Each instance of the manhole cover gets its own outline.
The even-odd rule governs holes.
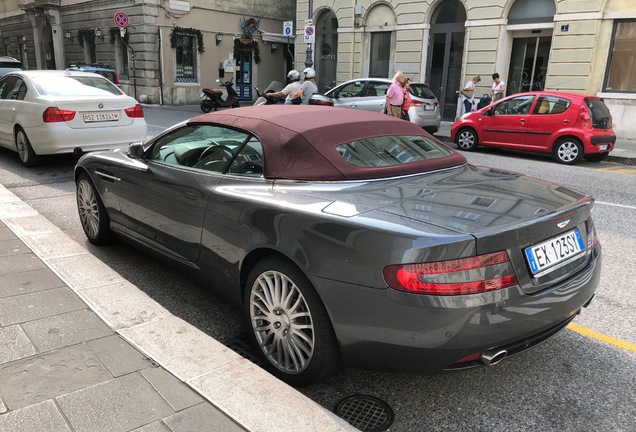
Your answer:
[[[359,395],[354,395],[345,398],[338,403],[334,410],[335,414],[343,419],[353,426],[364,432],[377,432],[384,431],[390,427],[394,419],[394,414],[390,406],[385,402],[373,396]]]

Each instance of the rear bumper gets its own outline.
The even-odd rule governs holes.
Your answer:
[[[72,129],[63,123],[52,123],[42,127],[30,128],[25,131],[34,150],[37,155],[45,155],[71,153],[78,148],[83,152],[121,148],[127,148],[131,142],[147,140],[147,124],[143,121],[134,120],[131,124],[119,127],[113,127],[78,129]]]
[[[411,107],[408,112],[410,121],[420,127],[435,127],[439,129],[441,122],[441,118],[440,113],[438,108],[434,111],[425,111],[421,108]]]
[[[495,348],[509,349],[514,354],[524,351],[554,335],[570,321],[593,296],[600,282],[601,252],[599,245],[591,255],[589,263],[582,271],[557,285],[531,295],[525,294],[519,286],[483,294],[451,297],[438,297],[407,294],[390,289],[381,290],[349,285],[323,279],[312,279],[330,314],[338,338],[345,363],[351,367],[411,373],[435,373],[458,368],[457,361],[467,356]],[[464,364],[468,368],[476,364]]]

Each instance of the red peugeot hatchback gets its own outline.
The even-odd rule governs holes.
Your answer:
[[[552,154],[558,162],[565,164],[575,164],[584,157],[587,161],[598,162],[606,158],[609,152],[613,150],[616,137],[612,127],[612,119],[609,109],[600,97],[572,93],[541,91],[515,94],[476,111],[465,114],[452,125],[451,138],[461,150],[473,150],[480,146],[499,147],[517,150]]]

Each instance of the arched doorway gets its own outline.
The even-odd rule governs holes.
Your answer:
[[[526,25],[532,29],[514,31],[513,36],[508,74],[507,93],[509,95],[521,92],[541,90],[545,87],[552,37],[553,22],[556,11],[554,0],[517,0],[512,6],[508,14],[508,25],[515,25],[522,27]],[[545,24],[545,29],[537,28],[537,24]]]
[[[456,114],[458,97],[457,92],[460,88],[462,83],[461,74],[464,47],[466,12],[460,0],[445,0],[437,7],[432,16],[430,35],[430,48],[427,66],[430,88],[439,99],[442,118],[448,120],[453,120]]]
[[[316,32],[317,36],[316,41],[317,75],[317,85],[320,92],[327,86],[336,81],[338,42],[338,36],[337,32],[338,26],[338,21],[334,11],[328,10],[320,15],[317,21]]]

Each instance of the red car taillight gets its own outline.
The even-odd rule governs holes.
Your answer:
[[[506,251],[495,253],[453,260],[428,263],[390,265],[384,269],[384,277],[390,287],[400,291],[419,294],[438,295],[461,295],[481,293],[509,287],[519,284]]]
[[[129,108],[124,109],[124,111],[127,116],[131,118],[142,118],[144,117],[144,113],[142,108],[140,104],[136,104],[135,107]]]
[[[592,129],[591,117],[589,109],[584,105],[582,105],[579,114],[579,119],[581,123],[581,127],[585,129]]]
[[[411,106],[423,106],[425,102],[421,101],[412,100],[411,104],[413,105]]]
[[[76,113],[75,111],[67,110],[61,110],[56,107],[48,107],[43,113],[43,120],[45,123],[64,122],[72,121]]]

